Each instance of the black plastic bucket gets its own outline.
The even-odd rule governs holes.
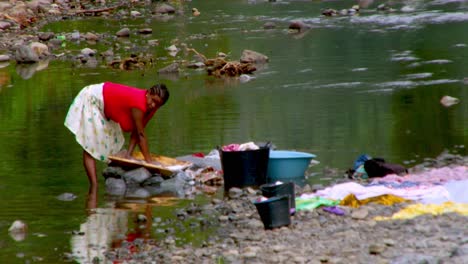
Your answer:
[[[263,147],[256,150],[234,151],[224,151],[219,148],[219,151],[223,172],[225,191],[232,187],[259,186],[266,183],[266,179],[269,157],[269,147]]]
[[[289,197],[290,213],[293,214],[295,213],[295,186],[293,182],[289,182],[285,183],[277,184],[273,183],[265,184],[260,186],[260,190],[262,191],[262,195],[265,197],[270,198],[270,197],[286,195]]]
[[[267,200],[258,202],[253,202],[256,207],[262,221],[265,229],[271,229],[283,226],[290,225],[291,223],[290,215],[289,198],[287,195],[272,197]]]

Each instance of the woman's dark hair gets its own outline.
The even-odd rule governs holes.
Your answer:
[[[150,94],[151,95],[157,95],[161,100],[162,101],[161,106],[165,104],[169,97],[169,92],[165,84],[157,84],[148,89],[148,91]]]

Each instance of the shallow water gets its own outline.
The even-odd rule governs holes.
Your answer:
[[[468,91],[466,82],[468,63],[467,7],[465,2],[419,1],[413,12],[400,12],[403,2],[395,4],[396,13],[376,12],[378,1],[354,17],[321,17],[321,10],[325,8],[351,8],[350,3],[345,1],[322,2],[296,1],[210,1],[183,3],[185,14],[166,21],[150,17],[118,20],[97,18],[52,23],[42,30],[63,34],[75,31],[105,33],[104,40],[94,45],[83,42],[66,41],[66,48],[54,50],[55,55],[70,50],[73,56],[86,46],[105,52],[111,45],[123,56],[143,52],[154,54],[157,58],[154,65],[144,70],[124,71],[110,69],[102,66],[89,67],[63,60],[50,61],[48,66],[35,72],[12,64],[0,69],[0,169],[0,228],[0,259],[5,263],[22,263],[29,260],[41,260],[45,263],[63,262],[64,255],[73,251],[74,232],[90,218],[87,213],[87,180],[82,168],[81,150],[63,124],[68,107],[76,94],[85,85],[109,80],[145,88],[161,80],[170,87],[171,99],[158,113],[148,128],[152,152],[174,157],[199,152],[207,153],[219,145],[252,141],[271,141],[280,149],[304,151],[315,154],[320,164],[308,171],[310,183],[326,183],[333,180],[321,172],[328,167],[346,171],[360,154],[365,153],[409,166],[415,165],[427,157],[434,158],[446,149],[466,155],[468,135]],[[253,81],[242,83],[235,79],[220,80],[208,77],[204,71],[184,69],[178,77],[157,75],[157,70],[176,60],[189,59],[182,51],[172,58],[165,49],[177,38],[210,58],[222,51],[237,61],[243,49],[251,49],[269,55],[270,62],[255,72]],[[140,232],[158,239],[163,236],[160,232],[168,227],[153,223],[149,231],[140,230],[133,222],[138,212],[128,210],[128,233]],[[6,231],[17,218],[25,221],[30,228],[24,241],[15,241]],[[127,40],[113,40],[113,33],[124,27],[135,30],[145,26],[154,29],[151,36],[133,35]],[[209,232],[179,228],[179,243],[199,241],[200,236],[209,236]],[[174,206],[149,208],[151,217],[165,219],[174,218]],[[310,30],[297,34],[288,32],[289,21],[300,19],[312,26]],[[116,202],[105,196],[102,180],[96,203],[100,209],[116,206]],[[456,96],[462,102],[449,108],[442,107],[439,101],[444,95]],[[55,197],[66,192],[78,195],[74,201],[60,201]],[[191,7],[196,7],[203,13],[198,17],[190,16]],[[265,22],[275,22],[276,29],[263,30]],[[159,46],[152,47],[145,44],[150,39],[159,39]],[[207,197],[197,197],[202,204]]]

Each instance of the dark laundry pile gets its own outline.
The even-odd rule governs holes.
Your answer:
[[[355,160],[353,168],[347,171],[348,178],[353,179],[365,179],[379,177],[383,177],[390,174],[403,175],[407,174],[408,170],[403,166],[399,164],[390,163],[385,161],[385,159],[379,157],[373,158],[367,154],[362,154]]]

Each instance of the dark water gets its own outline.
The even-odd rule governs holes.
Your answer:
[[[100,64],[96,67],[88,67],[65,60],[55,60],[36,72],[12,64],[0,68],[0,225],[0,263],[20,263],[40,260],[44,263],[61,263],[66,254],[76,250],[76,236],[71,232],[80,230],[80,225],[96,221],[87,215],[88,183],[82,167],[81,150],[63,124],[70,103],[83,86],[108,80],[144,88],[162,80],[170,87],[171,97],[147,128],[152,152],[174,157],[197,152],[208,152],[219,145],[252,141],[271,141],[280,149],[296,150],[314,153],[320,163],[307,173],[315,175],[307,180],[312,183],[330,181],[321,175],[324,168],[348,169],[359,154],[364,153],[412,166],[427,157],[434,158],[446,149],[466,155],[468,136],[468,85],[463,81],[468,75],[468,11],[465,2],[413,1],[415,11],[407,13],[399,11],[404,2],[395,3],[396,13],[376,13],[377,2],[362,10],[358,17],[320,17],[321,10],[328,7],[337,9],[350,8],[352,4],[347,1],[320,2],[298,1],[209,1],[183,3],[179,7],[186,15],[163,20],[152,17],[119,20],[93,18],[49,24],[43,30],[67,35],[75,30],[103,34],[103,40],[94,45],[67,41],[65,47],[52,52],[77,55],[82,48],[89,47],[101,52],[112,46],[124,57],[132,53],[151,53],[157,58],[153,65],[142,70],[124,71],[110,69]],[[208,77],[204,71],[184,69],[178,77],[157,75],[157,70],[176,60],[191,60],[189,56],[180,51],[174,58],[164,49],[173,44],[185,43],[211,58],[222,51],[237,61],[243,49],[250,49],[269,55],[270,62],[254,74],[255,79],[245,84],[235,79],[222,80]],[[159,226],[157,221],[146,227],[135,226],[134,220],[139,211],[107,209],[119,205],[104,194],[102,178],[96,204],[101,220],[112,214],[117,214],[119,233],[143,233],[158,240],[166,226]],[[179,222],[178,243],[195,243],[209,236],[204,230],[185,231]],[[16,242],[8,233],[8,228],[17,218],[25,221],[29,227],[26,239]],[[134,34],[127,40],[113,40],[114,33],[125,26],[133,31],[147,26],[153,29],[151,37]],[[153,219],[174,219],[173,206],[144,209]],[[300,19],[311,25],[311,29],[301,34],[290,33],[287,29],[289,21]],[[460,98],[460,103],[449,108],[442,107],[439,101],[444,94]],[[122,239],[109,231],[94,241],[108,245]],[[78,197],[69,203],[55,198],[62,193],[73,193]],[[193,6],[201,10],[201,17],[191,17],[190,11]],[[270,30],[262,29],[265,22],[274,22],[277,28]],[[159,46],[152,47],[145,44],[151,39],[159,39]],[[197,197],[197,202],[203,203],[206,197]],[[184,205],[193,201],[179,201]]]

